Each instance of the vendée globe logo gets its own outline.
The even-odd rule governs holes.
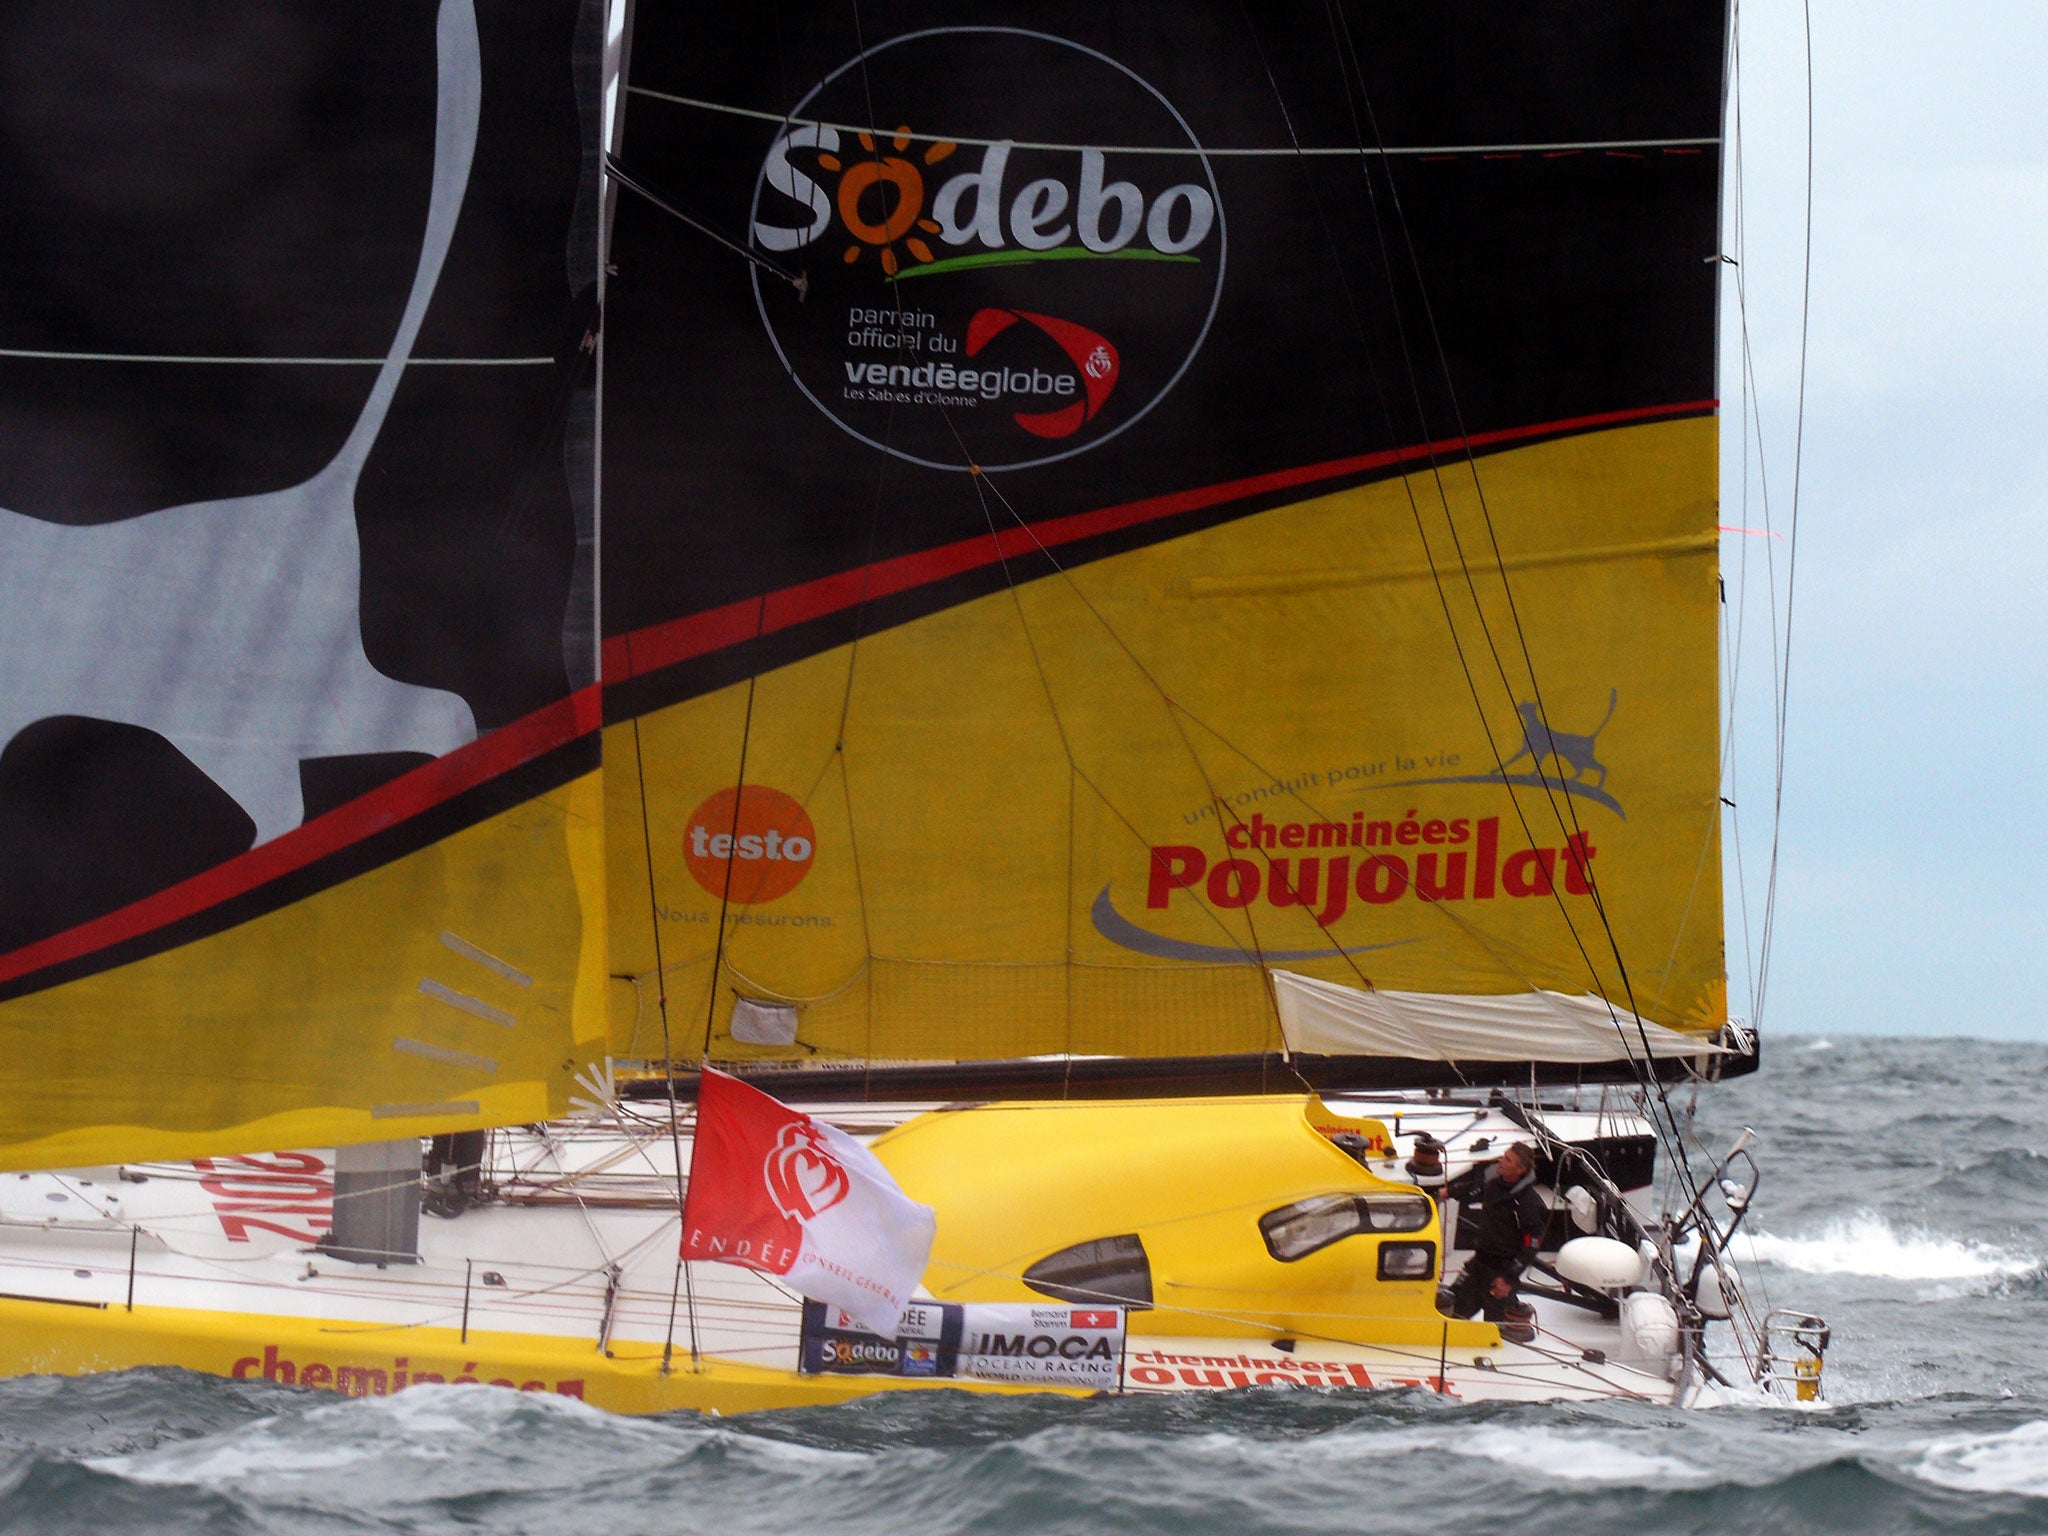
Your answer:
[[[1209,161],[1180,112],[1148,82],[1102,53],[1047,34],[1008,28],[942,28],[891,39],[842,66],[801,99],[764,153],[750,223],[752,242],[768,256],[804,265],[808,296],[755,276],[755,294],[770,337],[796,386],[848,434],[894,455],[936,468],[1001,470],[1062,459],[1101,444],[1141,419],[1170,392],[1200,349],[1219,299],[1227,251],[1222,203]],[[869,105],[893,130],[863,131]]]

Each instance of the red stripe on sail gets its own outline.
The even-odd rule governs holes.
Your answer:
[[[1010,559],[1189,512],[1398,464],[1512,442],[1714,410],[1719,401],[1705,400],[1595,414],[1318,463],[1172,493],[984,535],[893,558],[613,637],[603,644],[603,679],[615,684],[812,620]]]
[[[600,728],[600,690],[592,685],[491,732],[464,747],[429,762],[285,834],[191,878],[92,920],[0,956],[0,983],[83,956],[186,918],[310,865]]]

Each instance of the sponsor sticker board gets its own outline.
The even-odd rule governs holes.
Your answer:
[[[1118,1387],[1125,1329],[1123,1308],[1078,1308],[1064,1305],[911,1303],[899,1333],[888,1339],[860,1328],[841,1310],[816,1301],[805,1304],[799,1365],[803,1372],[983,1380],[1112,1390]]]

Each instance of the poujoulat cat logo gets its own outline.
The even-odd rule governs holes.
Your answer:
[[[755,292],[770,337],[796,385],[844,430],[885,451],[936,468],[999,470],[1061,458],[1106,441],[1155,407],[1199,352],[1220,295],[1227,246],[1221,198],[1206,154],[1178,110],[1133,70],[1093,49],[1043,33],[1004,27],[947,27],[915,32],[883,42],[828,76],[794,105],[763,153],[749,225],[753,244],[778,262],[803,266],[807,293],[756,277]]]

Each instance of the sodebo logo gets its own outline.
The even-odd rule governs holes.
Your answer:
[[[816,831],[803,805],[787,794],[766,786],[749,784],[739,789],[724,789],[709,797],[692,813],[685,826],[684,859],[695,881],[710,894],[745,906],[773,901],[794,889],[808,873],[816,851]]]
[[[903,266],[896,243],[916,262],[938,265],[945,246],[1001,250],[1008,242],[1023,252],[1050,252],[1073,244],[1101,256],[1123,251],[1140,237],[1153,252],[1176,256],[1199,248],[1214,226],[1216,202],[1208,188],[1192,182],[1170,186],[1151,201],[1133,181],[1107,179],[1105,154],[1098,149],[1079,147],[1078,186],[1054,174],[1025,182],[1006,203],[1005,177],[1015,145],[1005,142],[984,146],[979,167],[944,180],[930,203],[930,217],[924,217],[925,177],[919,166],[899,153],[912,148],[914,137],[906,124],[880,150],[872,134],[857,135],[867,159],[842,160],[840,131],[829,125],[806,125],[776,138],[762,172],[769,186],[808,206],[812,221],[799,229],[755,222],[755,240],[770,251],[795,251],[825,236],[836,210],[843,230],[861,244],[847,246],[842,259],[850,265],[862,259],[862,244],[876,248],[881,269],[893,277]],[[838,176],[836,197],[790,160],[791,149],[815,147],[815,165]],[[931,164],[951,157],[960,146],[944,140],[933,142],[920,158]],[[941,251],[913,230],[938,238]]]
[[[1171,390],[1200,349],[1219,298],[1227,248],[1221,199],[1209,160],[1180,112],[1137,73],[1097,51],[1047,34],[1012,28],[957,27],[916,32],[882,43],[835,71],[797,103],[765,149],[749,225],[757,248],[804,268],[809,296],[755,276],[755,293],[771,339],[797,386],[845,431],[882,450],[930,467],[999,470],[1060,459],[1105,441],[1141,419]],[[868,121],[896,125],[882,132],[850,126]]]

